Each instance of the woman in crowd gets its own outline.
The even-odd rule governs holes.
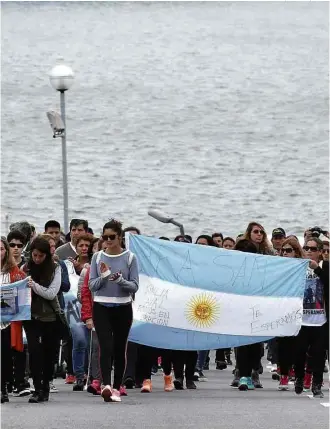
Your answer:
[[[304,387],[304,380],[306,357],[307,352],[310,354],[313,377],[312,388],[313,396],[323,398],[322,388],[325,351],[327,346],[326,339],[329,334],[326,330],[327,328],[327,315],[325,302],[327,302],[329,291],[326,282],[326,273],[328,265],[321,269],[319,264],[322,253],[323,245],[322,241],[315,236],[310,238],[306,238],[304,247],[305,257],[311,261],[308,269],[307,274],[303,306],[303,313],[302,326],[296,338],[295,353],[295,373],[296,377],[295,386],[295,393],[302,394]],[[329,277],[329,273],[327,273],[327,284]]]
[[[291,369],[294,361],[295,341],[295,337],[292,336],[288,337],[277,337],[278,351],[278,364],[280,375],[280,382],[278,388],[284,391],[289,389],[289,372]],[[304,258],[303,251],[298,241],[295,238],[291,237],[285,240],[282,245],[280,251],[280,256],[290,258]]]
[[[126,365],[126,352],[128,336],[133,319],[132,304],[133,295],[138,291],[139,277],[137,259],[130,251],[122,248],[122,223],[113,219],[104,225],[102,239],[107,243],[106,251],[101,251],[94,255],[91,263],[89,285],[94,297],[93,312],[93,320],[100,345],[100,364],[104,387],[101,394],[105,402],[121,402],[120,391]],[[111,377],[112,359],[114,363],[114,382],[111,388]]]
[[[77,321],[77,323],[71,323],[71,329],[73,346],[72,350],[73,370],[76,382],[73,387],[73,391],[83,391],[85,382],[85,364],[90,334],[84,323]],[[80,274],[78,285],[77,298],[80,304],[81,300],[81,289],[93,255],[93,249],[95,242],[93,235],[87,234],[80,235],[77,239],[76,244],[77,257],[71,261],[74,265],[76,274]]]
[[[236,349],[236,368],[235,377],[231,385],[233,387],[238,387],[240,391],[251,390],[264,387],[260,383],[258,371],[255,369],[259,367],[261,351],[261,345],[257,343],[244,346],[241,346]],[[235,246],[235,250],[243,252],[253,253],[257,253],[257,247],[252,241],[244,239],[240,239]]]
[[[24,327],[28,343],[29,361],[35,391],[28,401],[34,403],[48,401],[49,395],[49,384],[53,377],[54,362],[55,358],[57,343],[56,338],[59,330],[57,318],[57,314],[60,310],[60,308],[57,296],[61,286],[61,268],[53,259],[48,241],[40,237],[36,237],[31,244],[29,261],[24,268],[29,276],[29,281],[28,285],[31,289],[32,293],[31,312],[31,320],[23,322]]]
[[[255,245],[257,249],[257,253],[265,255],[274,255],[271,244],[268,239],[266,232],[262,225],[256,222],[249,223],[245,233],[242,238],[246,240],[250,240]]]
[[[223,248],[227,250],[233,250],[235,247],[236,242],[233,238],[229,237],[225,237],[223,241]]]
[[[1,323],[1,403],[9,402],[7,387],[7,383],[11,381],[13,371],[12,362],[12,350],[22,353],[24,349],[22,335],[22,322],[12,322],[11,324]],[[1,237],[1,264],[0,283],[1,287],[5,287],[5,285],[16,282],[25,278],[25,274],[18,268],[16,264],[8,243],[5,237]],[[16,389],[20,389],[20,385],[16,385]]]

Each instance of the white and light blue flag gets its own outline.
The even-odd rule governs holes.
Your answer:
[[[31,320],[31,289],[27,287],[28,278],[21,280],[10,284],[2,285],[0,289],[1,303],[1,323],[7,323],[17,321]]]
[[[167,241],[130,234],[129,239],[129,249],[138,257],[140,285],[134,301],[134,321],[130,335],[131,341],[160,348],[187,350],[203,350],[232,347],[264,341],[277,336],[296,336],[301,328],[304,289],[306,280],[307,260],[269,256],[232,251],[212,247]]]

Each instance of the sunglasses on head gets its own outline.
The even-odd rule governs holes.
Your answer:
[[[264,235],[265,233],[265,231],[257,229],[253,230],[252,232],[256,234],[260,234]]]
[[[9,245],[11,248],[15,248],[16,247],[20,249],[23,248],[23,244],[19,243],[9,243]]]
[[[318,248],[315,246],[305,246],[302,248],[306,251],[309,251],[314,252],[318,251]]]
[[[290,254],[295,250],[292,248],[282,248],[282,253],[286,253]]]
[[[102,239],[105,241],[111,240],[111,241],[115,240],[116,236],[116,234],[111,234],[109,235],[102,235]]]

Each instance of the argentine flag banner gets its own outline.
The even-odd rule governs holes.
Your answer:
[[[232,347],[264,341],[277,336],[297,336],[301,326],[304,294],[308,261],[300,259],[267,256],[192,244],[173,242],[131,234],[127,237],[129,241],[129,250],[135,254],[138,260],[140,285],[134,301],[134,320],[130,335],[131,341],[159,348],[185,350],[203,350]]]
[[[10,284],[2,285],[0,289],[1,303],[1,322],[6,323],[14,321],[18,321],[31,320],[31,289],[27,287],[28,282],[28,278]]]

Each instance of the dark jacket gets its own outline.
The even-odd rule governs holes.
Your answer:
[[[325,308],[327,320],[329,323],[329,261],[323,261],[322,267],[319,267],[314,270],[315,274],[320,278],[324,288],[324,296]]]

